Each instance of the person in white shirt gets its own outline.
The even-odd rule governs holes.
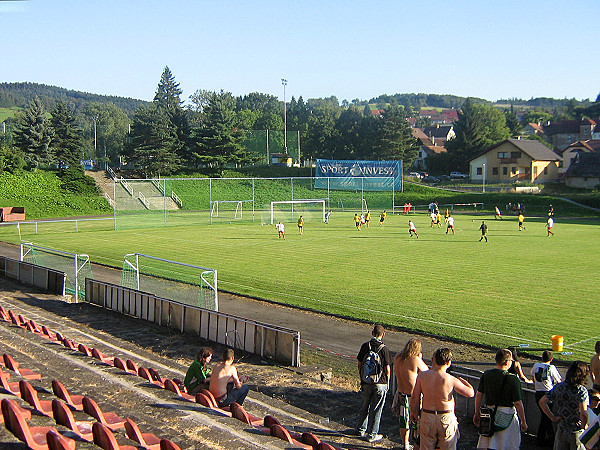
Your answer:
[[[277,225],[276,223],[276,227],[278,231],[278,237],[281,238],[285,239],[285,226],[280,221]]]
[[[537,432],[537,442],[538,446],[551,445],[554,441],[554,431],[552,422],[548,416],[544,414],[538,403],[540,399],[546,395],[554,386],[562,381],[561,376],[555,366],[551,364],[553,357],[551,351],[547,350],[542,353],[542,362],[538,362],[533,365],[531,369],[531,375],[534,381],[535,387],[535,393],[536,403],[540,409],[541,417]]]
[[[447,227],[446,233],[447,235],[450,230],[452,231],[452,234],[455,234],[454,223],[454,219],[452,216],[448,216],[447,221]]]

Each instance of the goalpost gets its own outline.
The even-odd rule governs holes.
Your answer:
[[[150,293],[157,296],[208,309],[218,311],[217,270],[159,258],[139,253],[124,255],[121,283],[122,286]]]
[[[216,200],[211,202],[211,218],[215,218],[224,217],[228,219],[241,219],[243,216],[243,204],[248,202],[253,203],[253,200]]]
[[[290,205],[291,213],[291,219],[293,220],[294,209],[294,205],[305,204],[315,204],[320,205],[321,212],[320,218],[323,222],[325,220],[326,208],[326,199],[304,199],[302,200],[278,201],[272,201],[270,204],[270,223],[274,225],[274,206],[279,205]]]

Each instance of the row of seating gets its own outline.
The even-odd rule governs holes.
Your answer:
[[[205,389],[195,395],[191,395],[186,392],[182,382],[177,379],[163,379],[155,369],[138,366],[131,358],[124,361],[120,358],[104,354],[97,349],[88,347],[81,343],[77,343],[44,326],[40,327],[31,320],[27,320],[20,315],[16,316],[10,309],[7,313],[8,321],[54,342],[60,343],[70,349],[94,358],[106,365],[115,367],[127,373],[139,376],[156,386],[170,391],[184,400],[197,403],[222,415],[235,418],[265,433],[281,439],[299,448],[326,450],[337,448],[327,443],[321,442],[319,438],[311,433],[297,433],[288,431],[279,421],[269,414],[263,419],[258,418],[246,412],[242,406],[235,403],[228,407],[220,408],[211,392]],[[80,399],[68,401],[68,392],[57,384],[56,388],[53,380],[53,390],[56,396],[62,399],[73,407],[77,407],[69,403]],[[0,304],[0,317],[5,318],[2,306]]]
[[[92,442],[106,450],[137,449],[137,446],[119,446],[112,431],[125,427],[127,437],[148,450],[180,450],[177,445],[166,439],[160,439],[151,433],[142,433],[136,423],[130,419],[122,419],[115,414],[103,412],[93,399],[80,395],[71,395],[59,380],[52,380],[52,389],[57,398],[52,400],[40,400],[37,392],[27,380],[38,380],[42,378],[40,374],[28,369],[24,369],[9,354],[5,353],[0,363],[23,378],[18,382],[10,382],[10,373],[0,370],[0,387],[10,394],[20,397],[39,413],[54,418],[57,423],[68,428],[85,441]],[[54,427],[30,427],[26,420],[31,420],[31,411],[21,408],[15,400],[4,399],[2,403],[2,419],[9,431],[32,448],[53,449],[75,449],[75,441],[61,435]],[[15,325],[33,332],[56,342],[66,339],[57,333],[52,332],[45,327],[39,328],[33,320],[28,321],[20,315],[16,316],[12,311],[6,311],[0,304],[0,318]],[[69,407],[77,411],[83,411],[94,418],[97,422],[85,421],[76,421]]]

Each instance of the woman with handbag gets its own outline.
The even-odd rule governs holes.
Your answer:
[[[486,409],[491,421],[489,432],[483,432],[480,428],[480,435],[477,449],[518,450],[521,442],[521,432],[528,430],[522,401],[523,396],[519,379],[514,375],[507,372],[512,363],[513,359],[511,351],[507,349],[501,349],[495,354],[496,368],[485,371],[480,380],[475,400],[475,414],[472,420],[477,427],[483,425],[481,412],[483,399],[485,399]]]

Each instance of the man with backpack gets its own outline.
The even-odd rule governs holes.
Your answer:
[[[539,405],[539,400],[547,394],[557,384],[563,381],[555,366],[551,364],[553,356],[551,351],[545,350],[542,355],[542,362],[536,362],[531,369],[531,374],[535,384],[535,398],[541,413],[540,421],[537,432],[537,444],[541,446],[553,444],[555,435],[552,422],[548,416],[544,413]]]
[[[362,402],[360,412],[358,433],[362,437],[366,436],[369,443],[379,441],[384,437],[379,432],[380,421],[389,385],[391,373],[391,360],[389,351],[382,341],[385,334],[383,325],[375,325],[372,332],[372,339],[362,345],[357,357],[359,373],[361,381]]]

